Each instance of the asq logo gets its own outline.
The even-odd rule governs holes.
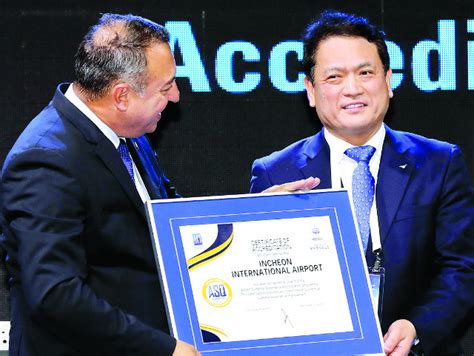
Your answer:
[[[202,246],[203,244],[202,237],[200,233],[194,233],[192,234],[194,246]]]
[[[207,303],[214,307],[223,307],[227,306],[230,302],[232,298],[232,291],[228,283],[220,279],[216,278],[208,279],[204,284],[202,291],[203,296]]]

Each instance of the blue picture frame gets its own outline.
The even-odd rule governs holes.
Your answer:
[[[213,197],[147,201],[147,212],[157,265],[166,305],[171,334],[178,339],[194,345],[203,355],[217,354],[236,355],[383,355],[383,343],[378,319],[372,304],[370,286],[364,257],[362,253],[354,221],[354,217],[346,190],[320,190],[303,193],[251,194]],[[354,330],[346,332],[223,342],[207,342],[199,324],[188,271],[188,262],[185,257],[180,232],[182,226],[268,220],[310,216],[328,216],[330,220]],[[196,235],[197,243],[200,237]]]

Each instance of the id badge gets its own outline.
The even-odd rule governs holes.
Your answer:
[[[381,323],[381,318],[383,306],[384,283],[385,277],[385,271],[383,267],[376,268],[372,267],[369,270],[369,274],[372,290],[372,298],[374,310],[378,315]]]

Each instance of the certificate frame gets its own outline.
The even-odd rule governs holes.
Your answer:
[[[194,346],[203,355],[219,354],[232,355],[264,355],[287,354],[310,355],[383,355],[383,344],[380,326],[371,301],[371,289],[366,265],[354,220],[354,216],[346,190],[317,190],[304,193],[247,194],[239,195],[159,200],[148,201],[146,206],[153,247],[166,308],[171,335]],[[320,216],[328,216],[330,221],[351,319],[353,327],[352,331],[336,332],[294,336],[281,336],[259,339],[218,342],[205,341],[200,326],[188,268],[189,259],[186,259],[180,229],[192,225],[236,223]]]

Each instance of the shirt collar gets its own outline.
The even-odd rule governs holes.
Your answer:
[[[112,143],[117,149],[120,143],[120,139],[118,135],[97,116],[76,94],[73,89],[73,84],[70,84],[64,96],[75,106],[87,117],[95,124],[98,128]]]
[[[349,148],[353,147],[355,146],[331,134],[328,130],[324,128],[324,136],[330,148],[331,156],[335,158],[338,162],[342,159],[348,158],[344,152]],[[386,125],[382,124],[378,131],[363,145],[368,145],[373,146],[376,150],[376,155],[381,153],[386,132],[385,126]]]

